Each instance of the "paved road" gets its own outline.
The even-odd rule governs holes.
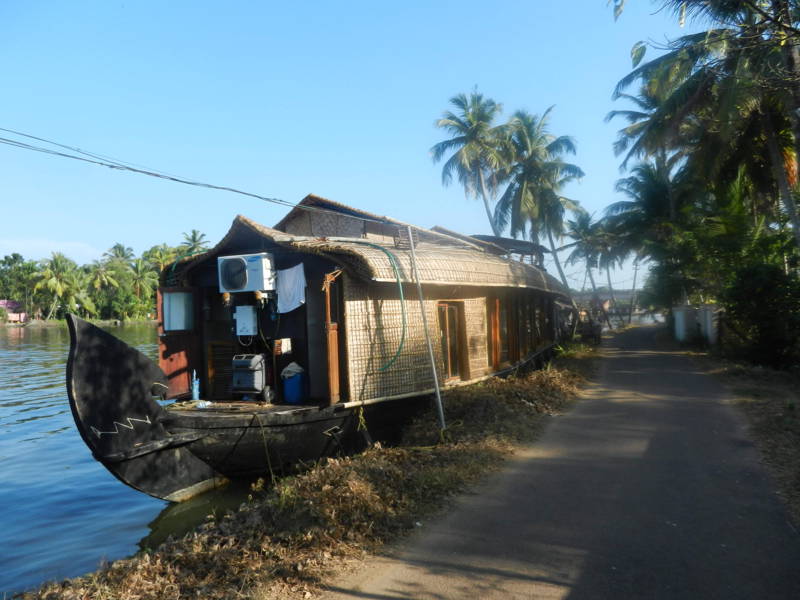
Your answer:
[[[789,522],[738,416],[727,403],[724,389],[684,356],[656,347],[653,328],[636,328],[605,342],[607,358],[598,381],[571,413],[554,421],[536,445],[527,450],[473,494],[462,499],[444,518],[424,528],[392,557],[377,559],[360,572],[330,586],[329,599],[452,599],[565,598],[570,600],[599,599],[800,599],[800,538]]]

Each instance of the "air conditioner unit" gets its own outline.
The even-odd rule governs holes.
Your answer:
[[[272,255],[267,253],[258,253],[256,254],[247,254],[218,257],[218,275],[220,292],[232,292],[230,293],[257,291],[271,291],[275,289],[275,274]]]

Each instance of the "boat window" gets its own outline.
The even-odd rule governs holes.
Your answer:
[[[530,323],[529,317],[530,313],[529,307],[530,301],[527,292],[523,292],[519,302],[519,314],[518,318],[519,324],[519,346],[520,358],[526,357],[531,350]]]
[[[164,331],[184,331],[193,329],[194,314],[193,305],[193,296],[191,292],[165,292],[163,295],[163,327]]]
[[[501,364],[509,361],[509,313],[507,309],[507,301],[504,299],[498,299],[499,339],[499,361]]]
[[[442,355],[444,363],[445,373],[445,379],[451,379],[460,377],[459,360],[459,330],[458,307],[456,303],[441,302],[437,304],[438,318],[441,337]]]
[[[487,296],[486,301],[486,328],[487,350],[487,359],[490,366],[494,367],[497,362],[497,358],[495,355],[496,342],[495,344],[495,308],[496,300],[490,296]]]
[[[547,341],[550,343],[555,340],[555,325],[553,317],[554,311],[554,305],[552,299],[547,299],[544,303],[543,309],[545,314],[544,321],[544,330]]]
[[[513,304],[509,298],[489,297],[487,301],[487,317],[488,325],[487,329],[488,347],[488,356],[491,366],[496,370],[508,363],[511,358],[510,351],[512,344],[510,337],[515,334],[514,330],[515,324],[512,320],[513,314]]]
[[[537,310],[538,299],[535,297],[531,297],[529,305],[529,338],[531,350],[535,350],[538,348],[540,339]]]

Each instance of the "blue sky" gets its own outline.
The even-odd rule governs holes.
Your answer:
[[[503,104],[505,118],[520,107],[538,114],[555,104],[549,125],[553,134],[574,136],[578,146],[577,162],[587,176],[565,192],[596,214],[616,198],[612,186],[620,174],[611,145],[622,122],[603,123],[606,113],[623,105],[610,101],[614,84],[630,70],[630,49],[639,39],[663,40],[688,33],[646,0],[631,0],[616,23],[606,0],[460,2],[107,2],[0,2],[0,70],[4,84],[0,104],[0,127],[18,130],[173,174],[296,202],[309,193],[424,226],[442,225],[465,233],[491,233],[482,206],[454,186],[442,188],[441,168],[430,161],[429,148],[445,136],[433,125],[455,93],[477,89]],[[117,241],[133,247],[137,254],[158,243],[179,244],[183,232],[198,228],[216,243],[238,213],[272,226],[287,209],[244,197],[176,184],[0,145],[0,256],[15,251],[37,260],[58,249],[82,264],[98,257]],[[567,270],[579,287],[584,273],[576,265]],[[631,277],[629,269],[619,270],[614,279],[622,285]]]

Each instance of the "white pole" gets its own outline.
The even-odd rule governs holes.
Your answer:
[[[428,327],[425,307],[423,293],[417,269],[415,249],[414,245],[412,228],[409,225],[407,228],[411,253],[412,271],[416,283],[421,311],[425,336],[429,355],[434,382],[436,402],[440,427],[443,432],[446,429],[445,420],[435,360]]]

